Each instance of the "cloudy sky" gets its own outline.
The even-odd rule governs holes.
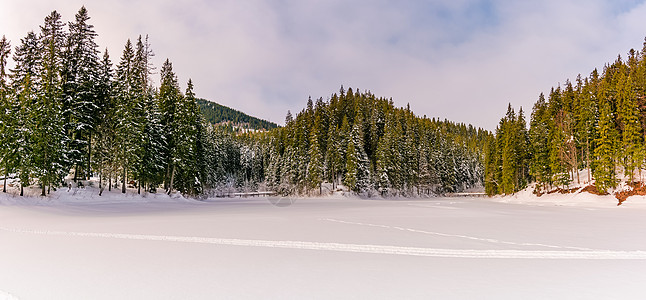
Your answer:
[[[585,76],[633,48],[641,50],[646,32],[646,5],[643,1],[621,0],[548,0],[544,1],[472,0],[391,1],[387,0],[266,0],[171,0],[153,1],[135,0],[87,1],[65,0],[0,0],[0,31],[16,46],[29,30],[37,30],[46,15],[55,9],[70,22],[80,7],[85,4],[97,32],[100,46],[108,49],[116,65],[127,39],[148,34],[156,56],[154,62],[158,68],[167,57],[172,61],[183,88],[188,79],[192,77],[197,95],[282,125],[287,109],[296,112],[303,108],[308,97],[328,99],[342,85],[371,91],[378,96],[392,98],[398,107],[409,103],[416,114],[450,119],[493,130],[509,102],[528,111],[539,94],[580,73]]]

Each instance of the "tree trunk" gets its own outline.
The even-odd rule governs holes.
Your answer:
[[[41,182],[41,196],[46,196],[46,186],[45,184]]]
[[[73,181],[76,183],[78,179],[78,163],[76,163],[75,166]]]
[[[103,172],[100,172],[99,175],[99,196],[101,196],[103,191],[102,181],[103,177]]]
[[[124,166],[124,172],[122,180],[123,180],[122,185],[122,193],[125,194],[126,192],[126,188],[127,174],[127,170]]]
[[[20,188],[20,196],[23,196],[24,195],[23,186],[22,182],[21,181]]]
[[[137,193],[140,194],[141,194],[141,180],[138,180],[137,184],[138,188]]]
[[[592,182],[591,181],[591,169],[590,165],[589,148],[589,140],[586,140],[586,164],[588,176],[588,183]]]
[[[171,176],[170,172],[171,168],[171,164],[169,163],[166,169],[166,175],[164,179],[164,190],[168,191],[169,181],[169,179]]]
[[[108,190],[111,191],[112,185],[112,175],[109,175],[109,179]]]
[[[6,189],[7,183],[8,172],[6,168],[5,169],[4,183],[3,186],[3,193],[6,193]]]
[[[175,169],[175,165],[173,165],[173,168],[171,174],[169,186],[168,192],[167,192],[169,196],[171,194],[173,187],[174,178],[176,167]]]
[[[88,150],[87,163],[86,180],[90,180],[91,172],[91,148],[92,136],[90,132],[88,139]]]

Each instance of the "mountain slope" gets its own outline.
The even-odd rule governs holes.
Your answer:
[[[196,99],[202,113],[207,121],[212,124],[220,124],[225,123],[247,128],[258,130],[268,130],[279,127],[274,123],[251,116],[239,111],[205,99]]]

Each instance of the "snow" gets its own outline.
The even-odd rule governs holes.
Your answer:
[[[611,298],[638,299],[642,296],[646,262],[646,225],[643,220],[646,207],[632,197],[619,208],[614,199],[580,194],[532,196],[521,193],[510,197],[487,198],[369,199],[335,196],[316,198],[217,198],[200,201],[162,194],[137,196],[130,189],[125,196],[114,190],[99,197],[94,187],[58,190],[49,197],[22,197],[0,194],[0,299],[269,299],[483,299],[607,299]]]

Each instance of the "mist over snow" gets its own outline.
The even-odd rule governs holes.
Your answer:
[[[98,35],[100,47],[109,49],[113,62],[118,62],[126,39],[148,34],[155,54],[154,64],[159,69],[166,57],[172,61],[183,89],[189,78],[193,79],[196,94],[261,118],[282,124],[287,110],[300,111],[309,96],[327,98],[341,86],[370,90],[378,96],[392,97],[398,107],[409,103],[416,114],[468,123],[493,130],[509,102],[530,111],[539,94],[580,73],[586,76],[595,68],[600,68],[630,48],[641,49],[646,27],[646,6],[643,1],[513,1],[503,0],[481,1],[218,1],[197,0],[181,1],[63,1],[28,0],[24,1],[3,1],[0,5],[0,34],[5,34],[15,48],[30,29],[36,31],[48,13],[56,9],[66,21],[71,21],[81,5],[86,5]]]

